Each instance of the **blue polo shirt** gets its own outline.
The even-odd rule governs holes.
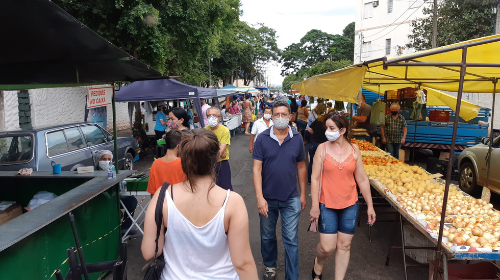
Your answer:
[[[273,127],[270,128],[261,133],[255,142],[253,153],[253,159],[258,160],[263,162],[262,173],[262,185],[263,195],[265,199],[274,199],[282,201],[287,201],[288,199],[299,195],[297,189],[297,163],[305,160],[305,155],[303,139],[298,132],[289,127],[289,134],[280,145],[279,142],[273,131]]]

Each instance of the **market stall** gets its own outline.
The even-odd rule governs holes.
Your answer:
[[[75,225],[85,262],[89,264],[110,261],[120,259],[126,263],[126,256],[120,255],[121,247],[121,239],[120,228],[121,213],[119,207],[119,182],[131,175],[132,171],[123,171],[114,179],[109,180],[107,172],[103,171],[81,174],[69,171],[58,174],[43,171],[35,172],[30,176],[17,176],[17,172],[1,171],[0,176],[3,186],[0,190],[0,197],[4,200],[14,202],[16,207],[22,208],[22,214],[0,226],[0,269],[3,279],[48,279],[54,275],[55,270],[60,269],[64,275],[68,272],[68,266],[63,265],[68,258],[67,250],[76,246],[75,241],[75,236],[70,225],[70,212],[74,215]],[[26,208],[35,194],[40,191],[46,191],[54,194],[58,197],[27,212]],[[97,279],[102,273],[89,273],[90,279]]]
[[[456,115],[461,116],[462,92],[493,93],[493,105],[496,97],[496,88],[500,74],[500,58],[497,54],[500,47],[500,36],[496,35],[460,43],[391,59],[383,58],[369,61],[332,72],[310,78],[291,87],[306,95],[315,91],[318,96],[326,98],[332,98],[330,89],[334,86],[336,90],[347,98],[359,101],[358,93],[361,86],[373,91],[380,92],[406,87],[425,87],[437,90],[454,91],[458,92],[455,110]],[[452,161],[449,161],[442,199],[437,206],[441,211],[438,216],[439,222],[436,246],[432,249],[436,251],[433,279],[437,279],[438,264],[448,252],[442,242],[449,197],[452,166]],[[459,118],[454,118],[450,154],[453,155],[455,151]],[[487,157],[488,174],[485,188],[488,189],[490,166],[489,162],[491,157]],[[494,117],[495,107],[492,107],[492,127]],[[494,253],[489,255],[485,259],[497,257]],[[491,140],[488,155],[491,153]],[[443,259],[444,266],[446,266],[446,258]],[[459,253],[454,256],[464,256]]]
[[[35,171],[29,176],[17,176],[17,172],[0,172],[0,179],[3,183],[0,189],[0,196],[4,204],[13,203],[3,210],[0,228],[0,269],[2,277],[6,279],[63,279],[62,274],[70,273],[69,277],[80,278],[82,274],[87,279],[96,279],[111,270],[115,279],[122,279],[125,272],[127,259],[121,243],[120,229],[121,219],[119,192],[120,181],[131,175],[132,171],[118,171],[115,178],[108,179],[108,172],[79,174],[75,171],[56,174],[51,172]],[[10,39],[12,43],[2,45],[2,50],[10,55],[2,57],[0,63],[0,90],[11,90],[111,84],[167,77],[128,54],[94,32],[49,0],[7,0],[0,3],[0,21],[3,26],[12,26],[0,30],[1,37]],[[57,197],[34,209],[25,209],[36,192],[43,190],[51,192]],[[113,86],[112,104],[113,112],[114,154],[117,155],[116,114]],[[23,175],[29,175],[30,171],[22,171]],[[119,158],[115,156],[115,167]]]

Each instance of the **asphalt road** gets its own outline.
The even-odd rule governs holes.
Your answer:
[[[389,266],[385,266],[386,257],[391,240],[400,245],[400,233],[394,235],[394,223],[375,223],[371,230],[372,242],[368,241],[368,227],[366,223],[366,216],[363,212],[361,226],[357,228],[352,242],[350,263],[345,279],[404,279],[404,273],[401,249],[392,250],[391,260]],[[230,152],[230,162],[232,173],[232,181],[234,190],[244,198],[249,213],[250,233],[250,241],[253,255],[255,259],[261,279],[264,268],[260,251],[260,240],[259,219],[255,194],[253,186],[252,171],[253,160],[248,150],[249,136],[239,133],[231,139]],[[319,238],[318,234],[310,233],[305,230],[308,225],[310,205],[310,196],[308,196],[308,204],[305,211],[301,215],[299,225],[299,235],[300,279],[310,279],[311,271]],[[138,234],[128,240],[128,279],[134,280],[143,279],[139,272],[141,268],[145,263],[140,252],[140,244],[143,237]],[[284,270],[284,250],[280,234],[281,230],[278,220],[278,262],[277,279],[285,279]],[[419,280],[428,279],[428,268],[408,268],[408,280]],[[153,159],[152,153],[150,151],[148,156],[135,163],[134,169],[141,171],[146,170],[151,166]],[[334,279],[334,256],[327,260],[323,274],[323,279]],[[380,221],[393,219],[393,215],[383,215],[379,213],[386,209],[375,208],[379,214],[376,218]],[[408,263],[417,264],[408,257]],[[306,191],[310,192],[309,184]],[[143,198],[139,197],[139,202]],[[107,279],[112,279],[108,275]]]

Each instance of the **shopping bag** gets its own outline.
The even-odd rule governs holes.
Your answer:
[[[256,121],[257,119],[256,115],[254,114],[252,114],[252,121]]]
[[[370,123],[376,125],[385,125],[385,114],[386,104],[379,100],[375,102],[374,102],[372,106],[371,114]]]

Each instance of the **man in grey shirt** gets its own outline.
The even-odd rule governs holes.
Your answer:
[[[357,112],[357,116],[353,116],[352,119],[357,122],[357,127],[366,129],[368,134],[372,137],[377,137],[377,130],[375,125],[371,124],[370,120],[371,116],[371,109],[372,109],[370,105],[366,104],[366,98],[363,94],[362,97],[362,101],[360,107]]]

